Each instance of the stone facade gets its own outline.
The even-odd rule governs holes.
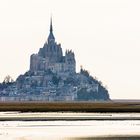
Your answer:
[[[61,46],[61,44],[57,44],[55,41],[55,38],[53,34],[52,22],[51,20],[50,29],[50,34],[49,34],[47,42],[44,45],[42,49],[41,47],[38,53],[39,54],[32,54],[30,58],[30,71],[34,72],[39,71],[45,71],[49,69],[53,72],[58,74],[61,73],[75,73],[76,71],[76,64],[74,52],[73,52],[70,50],[66,50],[65,54],[63,57],[63,52]]]

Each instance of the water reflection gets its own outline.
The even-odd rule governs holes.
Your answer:
[[[135,114],[128,113],[122,114],[110,114],[104,113],[106,114],[94,113],[22,113],[9,113],[1,112],[0,114],[0,118],[2,118],[13,117],[17,119],[17,121],[0,121],[0,140],[139,140],[140,138],[140,120],[133,120],[133,118],[137,117],[137,119],[140,115],[139,113]],[[129,118],[132,117],[131,120],[103,120],[95,120],[94,116],[99,117],[119,117]],[[19,118],[24,116],[26,118],[31,117],[32,119],[37,117],[41,117],[46,118],[47,121],[18,121]],[[47,117],[51,118],[52,117],[60,118],[56,121],[49,120]],[[75,120],[70,120],[67,118],[72,117],[76,118],[76,122]],[[78,118],[81,118],[82,116],[83,120],[78,120]],[[92,118],[94,119],[87,120],[87,118]],[[60,119],[62,118],[66,118],[66,120]],[[85,120],[83,119],[86,118]]]

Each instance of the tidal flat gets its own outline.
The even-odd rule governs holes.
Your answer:
[[[105,136],[103,137],[90,137],[76,138],[72,138],[66,140],[139,140],[140,138],[140,136]]]
[[[53,103],[39,102],[8,102],[4,103],[0,103],[0,140],[140,140],[140,102],[123,103],[109,102],[93,102],[95,103],[89,102],[90,103],[85,102],[73,103],[57,102]]]
[[[140,120],[138,119],[133,120],[133,118],[138,118],[140,117],[140,113],[89,113],[57,112],[24,112],[25,113],[17,112],[0,112],[0,117],[2,118],[9,117],[13,117],[17,119],[13,121],[0,121],[0,140],[139,140],[140,138]],[[19,119],[20,117],[24,117],[30,119],[31,116],[31,118],[35,118],[42,117],[47,119],[45,120],[38,120],[38,121],[31,119],[33,120],[24,121]],[[56,120],[52,120],[47,118],[52,118],[50,117],[54,117],[59,118]],[[117,118],[119,119],[108,119],[110,118]],[[75,119],[77,120],[73,119],[74,120],[68,118],[77,118]],[[127,118],[132,118],[128,121]],[[103,118],[99,120],[97,118]],[[104,119],[106,116],[107,120]],[[123,120],[119,118],[124,118]]]

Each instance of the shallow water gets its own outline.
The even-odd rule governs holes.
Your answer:
[[[140,138],[140,120],[132,120],[134,119],[128,120],[124,120],[126,119],[121,120],[117,119],[118,120],[108,120],[110,119],[105,120],[104,117],[127,118],[139,118],[140,114],[138,113],[112,113],[114,114],[108,113],[28,113],[8,112],[0,112],[0,118],[9,117],[13,117],[18,119],[15,121],[0,121],[0,140],[64,140],[98,140],[139,140]],[[24,116],[26,118],[32,117],[30,118],[38,117],[49,118],[53,117],[60,118],[56,121],[53,121],[49,119],[45,121],[33,121],[18,121],[19,117],[20,118]],[[70,117],[76,118],[76,120],[69,120]],[[95,119],[99,117],[104,119],[100,120]],[[65,120],[61,118],[65,118],[67,120]],[[87,118],[91,118],[88,121]],[[82,118],[82,120],[79,119]]]

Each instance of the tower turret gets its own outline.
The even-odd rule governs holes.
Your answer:
[[[65,55],[65,61],[66,67],[66,71],[69,71],[71,73],[75,73],[76,72],[75,68],[76,70],[76,64],[74,52],[71,51],[73,50],[66,50]]]

